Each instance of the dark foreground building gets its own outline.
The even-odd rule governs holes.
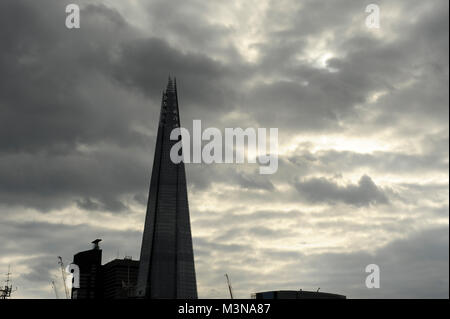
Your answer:
[[[135,297],[139,261],[133,260],[129,257],[125,257],[124,259],[115,259],[102,266],[104,293],[103,297],[106,299],[123,299]]]
[[[74,255],[73,262],[74,264],[78,265],[80,271],[79,278],[79,282],[80,288],[72,289],[72,299],[95,299],[102,298],[103,293],[101,269],[102,251],[99,246],[100,239],[93,241],[93,248],[90,250],[80,252]]]
[[[157,298],[184,299],[197,298],[197,292],[193,250],[191,232],[184,162],[176,164],[171,161],[170,150],[177,140],[170,140],[170,134],[174,128],[180,127],[176,82],[169,79],[166,90],[163,95],[154,158],[141,251],[137,288],[136,293],[138,298]]]
[[[279,291],[275,291],[259,292],[252,295],[252,299],[346,299],[346,296],[342,295],[322,292],[305,291],[299,290],[301,291],[289,290],[281,290]]]
[[[80,272],[80,288],[72,288],[72,299],[121,299],[133,297],[135,292],[137,280],[137,276],[139,261],[133,260],[129,257],[122,259],[115,259],[103,265],[101,264],[102,260],[102,251],[98,244],[99,240],[93,241],[94,247],[90,250],[80,252],[74,255],[73,263],[78,265]]]

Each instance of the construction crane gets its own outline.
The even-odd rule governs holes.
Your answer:
[[[54,280],[52,280],[51,283],[52,287],[54,290],[55,295],[56,299],[60,299],[59,298],[56,286]]]
[[[234,299],[231,285],[228,274],[225,274],[226,280],[227,278],[227,283],[231,299]]]
[[[62,276],[64,286],[65,296],[66,294],[66,299],[70,299],[70,294],[67,286],[66,279],[66,273],[64,267],[63,261],[61,256],[58,256],[59,261],[58,262],[59,266],[60,265]]]

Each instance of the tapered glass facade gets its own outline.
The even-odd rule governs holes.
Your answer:
[[[136,295],[142,298],[197,298],[197,292],[194,259],[191,233],[188,201],[184,163],[174,164],[170,158],[170,150],[177,140],[170,140],[170,134],[173,129],[179,127],[180,123],[176,82],[169,79],[167,87],[163,94],[150,187],[141,251]]]

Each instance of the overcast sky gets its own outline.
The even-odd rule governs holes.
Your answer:
[[[208,1],[94,0],[0,0],[0,274],[5,274],[10,263],[17,298],[54,298],[50,280],[56,280],[62,296],[62,284],[57,262],[58,254],[68,263],[76,252],[89,249],[91,240],[102,237],[104,262],[129,255],[138,260],[151,171],[161,95],[170,74],[177,77],[181,124],[190,129],[193,119],[201,119],[203,127],[276,127],[279,131],[279,169],[274,175],[260,175],[256,165],[186,164],[199,298],[229,297],[224,274],[229,273],[236,297],[247,298],[255,291],[287,289],[318,290],[343,294],[351,298],[449,298],[449,90],[448,0],[418,1],[376,1],[381,10],[379,30],[365,26],[367,1],[285,0]],[[65,6],[71,2],[81,5],[81,29],[65,28]],[[374,263],[381,268],[381,288],[367,290],[365,266]]]

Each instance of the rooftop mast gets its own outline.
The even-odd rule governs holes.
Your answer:
[[[6,284],[4,287],[0,287],[0,299],[6,299],[11,297],[12,290],[11,277],[10,279],[11,274],[10,269],[10,264],[8,267],[8,271],[6,275]]]

